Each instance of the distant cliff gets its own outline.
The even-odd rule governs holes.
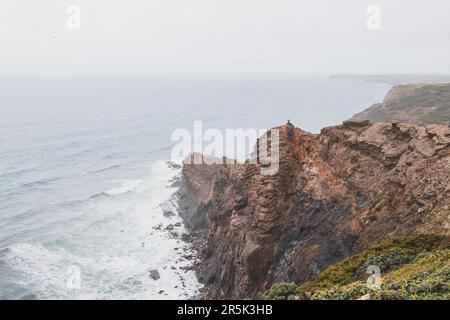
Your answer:
[[[394,86],[390,91],[382,103],[375,104],[364,111],[355,115],[352,119],[370,120],[372,122],[393,122],[395,121],[409,123],[417,125],[438,124],[443,124],[450,125],[450,84],[411,84],[405,85]]]
[[[261,164],[209,165],[184,164],[183,169],[183,185],[179,193],[179,211],[190,231],[204,236],[204,243],[199,247],[203,263],[199,268],[199,279],[205,283],[208,298],[258,298],[275,283],[286,282],[303,283],[330,265],[363,250],[383,239],[418,233],[450,234],[450,127],[443,125],[430,125],[423,127],[400,123],[372,123],[354,120],[341,125],[322,129],[321,134],[311,134],[289,125],[278,127],[280,131],[280,150],[279,171],[274,175],[260,175]],[[389,101],[405,99],[402,88],[391,91]]]
[[[330,79],[339,79],[360,81],[376,83],[380,83],[392,85],[397,85],[419,83],[427,84],[440,83],[450,83],[450,75],[442,74],[377,74],[359,74],[361,75],[355,74],[342,74],[340,75],[334,75],[330,76]]]

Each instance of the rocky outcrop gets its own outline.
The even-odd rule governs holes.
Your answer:
[[[352,119],[366,120],[384,122],[391,122],[395,121],[409,123],[422,126],[430,124],[443,124],[450,125],[450,84],[410,84],[395,86],[391,89],[382,103],[375,104],[362,112],[355,115]]]
[[[279,171],[273,175],[261,175],[261,164],[185,164],[183,168],[183,184],[179,197],[179,211],[190,230],[204,235],[205,241],[201,254],[205,263],[200,273],[210,298],[255,298],[276,282],[293,282],[300,284],[331,264],[366,248],[372,243],[389,237],[402,236],[415,232],[450,234],[450,127],[440,125],[422,127],[400,123],[372,123],[356,120],[337,126],[325,128],[318,134],[311,134],[289,125],[280,126],[280,148]]]

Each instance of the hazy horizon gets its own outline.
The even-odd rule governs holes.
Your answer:
[[[109,1],[65,0],[56,2],[48,0],[33,2],[18,1],[3,3],[0,15],[0,38],[2,45],[0,56],[0,71],[2,78],[15,77],[19,78],[34,77],[42,78],[67,77],[240,77],[289,76],[347,74],[450,74],[450,41],[449,1],[439,0],[431,2],[399,0],[395,1],[381,0],[376,1],[350,0],[340,3],[330,0],[300,2],[292,0],[270,1],[220,1],[194,0],[188,1],[136,0],[132,4],[122,0]],[[379,8],[379,28],[371,29],[366,25],[374,16],[373,11],[367,11],[373,4]],[[74,11],[69,8],[74,4],[80,9],[78,28],[68,28],[68,21],[73,23]]]

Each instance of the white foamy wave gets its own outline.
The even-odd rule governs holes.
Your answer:
[[[20,243],[11,247],[5,258],[5,262],[25,276],[17,278],[18,284],[34,293],[37,293],[38,297],[44,297],[50,299],[59,299],[70,298],[70,290],[67,289],[67,271],[70,266],[76,264],[85,265],[89,263],[89,259],[84,259],[70,254],[62,250],[54,251],[47,249],[41,244]]]
[[[5,260],[11,268],[23,275],[21,286],[43,299],[172,299],[193,297],[200,287],[193,272],[184,269],[192,264],[185,257],[193,254],[192,248],[179,237],[185,232],[179,216],[168,216],[163,214],[162,204],[168,201],[176,189],[170,186],[170,179],[181,170],[168,166],[164,161],[152,163],[148,175],[138,180],[128,180],[106,197],[92,197],[75,205],[70,209],[82,213],[82,219],[72,220],[63,226],[56,225],[50,233],[53,237],[44,243],[22,243],[11,246]],[[81,289],[74,290],[67,287],[68,269],[75,264],[81,271]],[[158,270],[160,278],[155,280],[149,277],[149,270]],[[171,224],[171,230],[164,230]]]
[[[108,191],[105,192],[105,194],[110,195],[117,195],[129,192],[130,191],[132,191],[138,187],[143,181],[144,180],[138,179],[132,179],[124,181],[120,187],[113,188]]]

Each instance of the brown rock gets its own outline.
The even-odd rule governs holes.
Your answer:
[[[325,128],[318,134],[311,134],[291,126],[280,126],[280,155],[278,172],[273,175],[261,175],[261,164],[184,164],[183,169],[183,187],[180,192],[180,213],[190,231],[204,236],[207,244],[201,254],[203,261],[199,274],[205,285],[210,298],[257,298],[276,282],[294,282],[299,284],[315,275],[313,264],[321,271],[329,265],[366,248],[372,243],[386,238],[418,232],[450,233],[448,225],[450,190],[450,146],[446,142],[448,129],[444,126],[419,127],[404,124],[348,122],[344,125]]]
[[[435,150],[431,141],[427,140],[419,140],[414,145],[416,150],[424,156],[426,157],[430,157],[434,155],[435,154]]]

